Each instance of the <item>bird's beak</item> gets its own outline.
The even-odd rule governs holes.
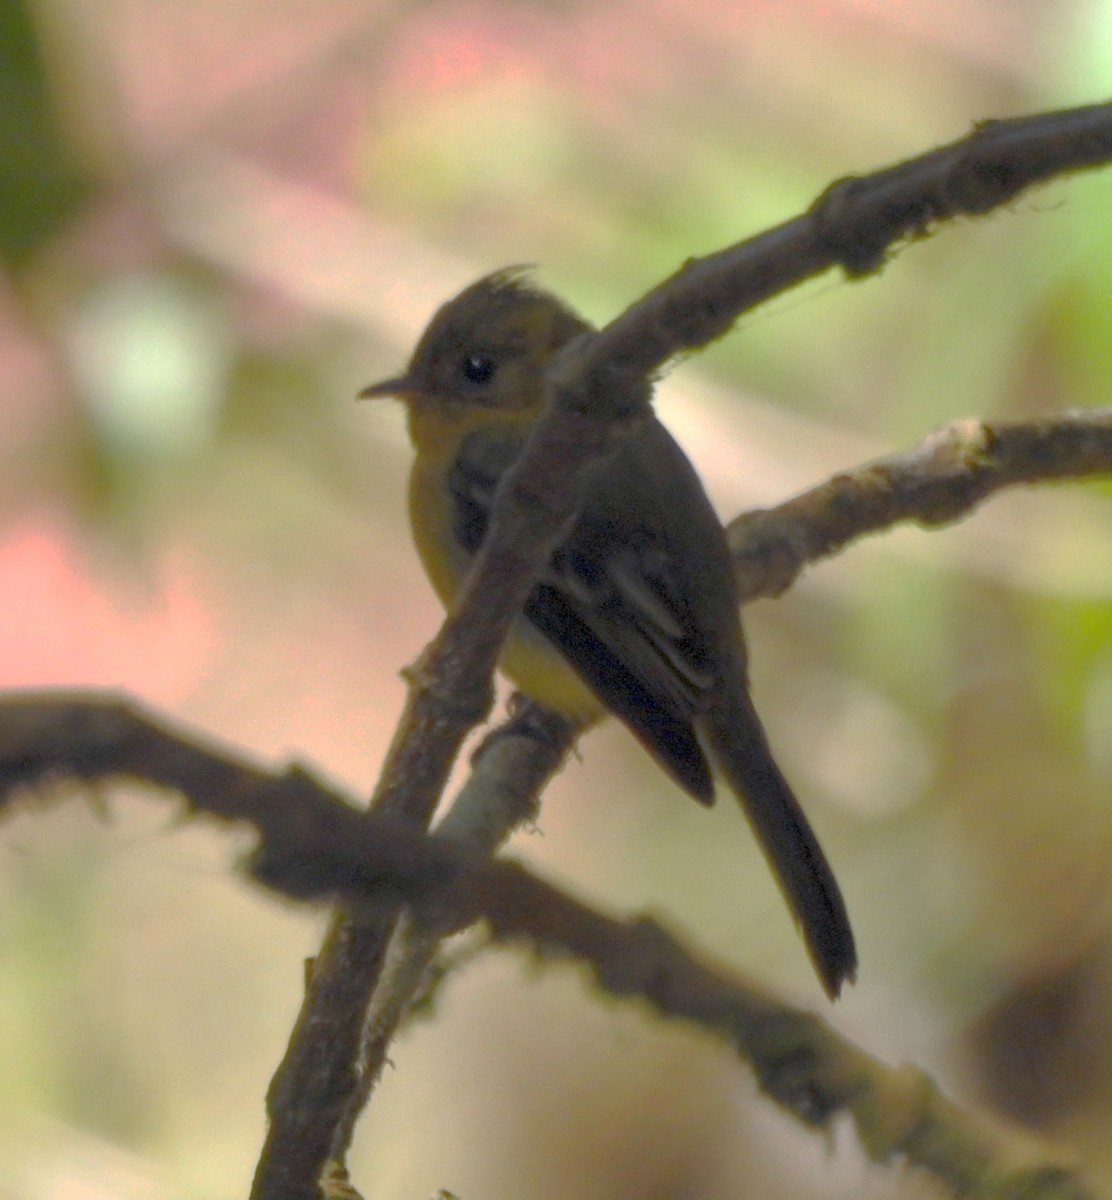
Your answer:
[[[404,400],[409,398],[417,391],[413,382],[408,376],[400,376],[369,385],[357,394],[357,399],[374,399],[395,397]]]

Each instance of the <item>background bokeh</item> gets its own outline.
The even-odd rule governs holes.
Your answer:
[[[271,764],[297,757],[361,795],[369,792],[404,696],[398,673],[432,634],[440,616],[404,532],[405,435],[397,410],[352,402],[359,386],[397,370],[435,305],[482,272],[522,261],[595,321],[611,316],[681,262],[793,216],[835,177],[884,165],[962,135],[974,120],[1103,99],[1112,88],[1112,5],[1106,0],[792,0],[788,2],[251,0],[4,0],[0,29],[0,685],[103,685],[136,697]],[[955,1095],[1047,1136],[1112,1183],[1112,949],[1108,886],[1112,853],[1112,493],[1089,483],[1003,497],[951,531],[898,530],[813,570],[784,599],[749,609],[756,698],[837,868],[858,927],[862,976],[832,1019],[878,1055],[924,1065]],[[263,1091],[288,1033],[323,916],[281,904],[233,874],[241,842],[181,820],[166,799],[116,792],[26,802],[0,833],[0,1198],[244,1195],[261,1140]],[[1112,174],[1063,182],[901,252],[881,277],[850,286],[832,276],[772,304],[715,347],[677,367],[660,389],[660,412],[693,453],[724,515],[778,500],[840,468],[909,445],[949,418],[1015,418],[1106,403],[1112,360]],[[580,974],[497,954],[455,977],[432,1020],[409,1029],[357,1141],[353,1177],[378,1200],[452,1192],[488,1200],[932,1195],[923,1182],[867,1168],[847,1129],[827,1145],[760,1103],[748,1073],[712,1041],[591,996]],[[514,850],[566,885],[619,911],[654,910],[707,951],[825,1010],[789,920],[733,806],[706,813],[683,801],[620,729],[588,737]]]

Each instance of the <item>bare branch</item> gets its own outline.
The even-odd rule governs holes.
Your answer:
[[[572,744],[577,730],[564,718],[518,696],[515,715],[486,738],[472,759],[472,773],[436,830],[437,835],[485,856],[493,854],[519,826],[536,818],[540,795]],[[355,1123],[380,1078],[394,1037],[415,1000],[423,995],[427,976],[443,937],[458,926],[457,914],[450,903],[439,913],[425,905],[419,914],[410,910],[402,914],[388,948],[385,967],[368,1008],[365,1039],[359,1064],[358,1087],[349,1100],[344,1121],[334,1138],[333,1157],[342,1162],[349,1147]]]
[[[578,350],[569,347],[567,367],[596,386],[582,389],[586,400],[607,407],[616,375],[643,379],[680,351],[700,348],[728,331],[740,315],[792,286],[838,265],[853,279],[881,270],[891,249],[906,240],[927,237],[948,220],[986,214],[1012,202],[1022,191],[1071,172],[1106,165],[1112,158],[1112,103],[978,124],[967,137],[876,173],[837,181],[823,192],[804,215],[703,259],[692,259]]]
[[[833,555],[855,539],[910,520],[930,528],[952,523],[970,514],[980,503],[1004,488],[1112,476],[1112,409],[1062,414],[1030,422],[984,423],[973,419],[955,422],[934,432],[913,449],[842,472],[776,507],[743,513],[727,527],[744,600],[781,595],[808,564]]]
[[[451,912],[457,927],[484,918],[501,941],[524,942],[548,957],[574,957],[588,965],[598,986],[615,997],[642,1000],[662,1015],[695,1023],[725,1040],[751,1065],[764,1092],[809,1127],[825,1130],[840,1112],[851,1116],[867,1154],[878,1164],[899,1159],[930,1175],[954,1196],[1001,1200],[1020,1195],[1059,1200],[1086,1200],[1096,1194],[1070,1169],[1044,1162],[1045,1149],[969,1115],[940,1094],[927,1076],[912,1068],[892,1069],[853,1045],[814,1015],[784,1005],[747,980],[695,958],[651,919],[618,920],[593,911],[511,862],[488,859],[485,853],[441,836],[428,837],[396,818],[367,815],[299,769],[273,774],[176,732],[115,697],[16,695],[0,701],[0,808],[22,787],[42,786],[64,774],[90,781],[127,776],[156,782],[181,794],[192,809],[225,820],[250,822],[260,833],[252,871],[269,885],[299,899],[343,897],[354,913],[408,901],[435,923]]]

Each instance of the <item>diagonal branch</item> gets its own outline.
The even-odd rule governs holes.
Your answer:
[[[549,373],[550,406],[516,467],[503,480],[487,539],[452,614],[414,672],[410,696],[371,807],[426,825],[465,735],[488,710],[495,658],[511,622],[574,512],[581,482],[647,402],[651,377],[668,358],[723,335],[743,312],[797,283],[839,264],[852,277],[880,269],[887,251],[904,239],[924,236],[949,219],[982,214],[1011,201],[1024,189],[1059,175],[1112,162],[1112,104],[982,124],[960,141],[870,176],[841,181],[827,190],[809,211],[784,225],[707,258],[692,261],[599,332],[579,338],[557,356]],[[358,1096],[358,1052],[364,1019],[395,921],[389,916],[353,922],[340,912],[329,930],[287,1051],[268,1095],[269,1132],[256,1175],[253,1200],[311,1196],[331,1148],[309,1136],[306,1127],[322,1109],[335,1112],[337,1131],[351,1127],[343,1097]],[[269,1166],[274,1155],[297,1145],[302,1165],[279,1178]]]
[[[1105,166],[1112,160],[1112,103],[976,124],[969,136],[875,173],[839,180],[825,190],[806,213],[715,254],[687,261],[680,270],[644,296],[577,351],[569,348],[569,363],[582,378],[595,378],[598,391],[605,391],[616,378],[644,379],[680,352],[701,348],[727,332],[741,315],[778,294],[833,267],[841,267],[849,278],[860,278],[883,268],[892,249],[905,241],[929,236],[950,220],[987,214],[1012,202],[1025,190],[1071,172]]]
[[[649,919],[625,921],[595,912],[511,862],[494,860],[447,837],[428,837],[394,816],[368,815],[303,771],[270,772],[170,728],[117,698],[77,694],[13,695],[0,702],[0,812],[22,788],[39,787],[63,775],[90,782],[131,776],[174,789],[195,812],[253,825],[261,840],[251,862],[255,877],[295,898],[343,898],[353,913],[375,912],[404,901],[437,925],[450,911],[456,928],[484,918],[500,941],[525,942],[549,958],[573,957],[587,964],[598,986],[616,998],[641,1000],[666,1017],[695,1023],[726,1041],[753,1069],[764,1092],[808,1126],[824,1131],[841,1112],[852,1118],[865,1151],[878,1164],[900,1159],[935,1178],[953,1196],[1000,1200],[1020,1195],[1049,1200],[1087,1200],[1095,1195],[1072,1169],[1044,1161],[1045,1149],[963,1111],[939,1093],[928,1077],[913,1068],[892,1069],[850,1043],[817,1017],[778,1002],[751,982],[694,957]]]
[[[1112,408],[1063,414],[1034,421],[987,423],[971,419],[954,422],[934,432],[912,449],[847,470],[777,506],[744,513],[729,524],[728,533],[744,599],[778,596],[790,587],[807,565],[833,555],[858,538],[891,528],[906,520],[933,528],[961,520],[993,494],[1006,488],[1112,476]]]

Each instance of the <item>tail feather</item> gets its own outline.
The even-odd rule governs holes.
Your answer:
[[[854,979],[857,965],[855,942],[843,898],[831,868],[793,792],[774,761],[760,720],[744,687],[739,687],[730,704],[714,708],[699,725],[712,757],[739,800],[797,922],[814,966],[829,997],[836,998],[843,983]]]

